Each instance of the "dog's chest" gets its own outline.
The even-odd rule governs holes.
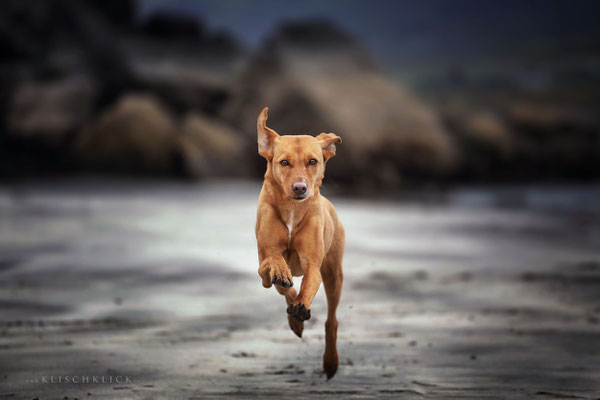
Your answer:
[[[294,213],[295,212],[291,211],[288,216],[286,223],[286,224],[288,231],[288,247],[289,247],[291,243],[292,235],[294,220]]]

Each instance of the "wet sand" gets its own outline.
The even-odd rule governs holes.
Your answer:
[[[444,202],[404,202],[333,199],[347,232],[344,289],[338,315],[340,367],[335,378],[328,382],[321,371],[326,305],[322,288],[317,295],[302,340],[287,328],[285,300],[272,289],[263,289],[259,277],[253,228],[259,184],[238,182],[191,185],[171,183],[136,183],[106,181],[89,183],[32,184],[0,187],[0,399],[116,399],[283,398],[368,398],[495,399],[600,398],[600,221],[594,195],[559,206],[545,200],[553,196],[516,196],[529,201],[506,204],[484,191],[451,193]],[[67,377],[130,380],[121,382],[49,383]],[[557,198],[574,197],[568,190]]]

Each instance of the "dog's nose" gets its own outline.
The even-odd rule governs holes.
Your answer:
[[[293,192],[297,195],[302,195],[306,193],[307,189],[307,184],[304,182],[297,182],[293,184],[292,187]]]

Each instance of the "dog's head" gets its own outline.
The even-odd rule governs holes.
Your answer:
[[[281,136],[266,126],[268,115],[268,108],[264,108],[257,118],[258,148],[258,153],[268,161],[267,173],[282,189],[285,194],[291,198],[299,201],[303,201],[313,196],[316,187],[320,186],[324,175],[326,162],[335,155],[336,151],[335,143],[342,143],[341,138],[333,133],[322,133],[315,137],[307,135],[287,135]]]

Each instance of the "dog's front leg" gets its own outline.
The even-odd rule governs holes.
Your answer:
[[[270,206],[262,204],[259,208],[256,230],[259,260],[259,264],[258,273],[262,280],[262,283],[265,288],[269,288],[274,284],[287,289],[293,285],[292,278],[292,274],[283,256],[283,252],[287,248],[288,234],[287,229],[278,218],[274,209]]]
[[[302,230],[300,235],[295,238],[294,245],[299,257],[300,262],[304,277],[301,284],[300,290],[295,300],[288,306],[287,313],[297,320],[302,321],[310,319],[310,306],[317,292],[322,281],[321,272],[320,270],[322,265],[324,249],[322,228],[320,224],[309,222],[308,226]]]
[[[298,321],[302,321],[310,319],[311,316],[310,311],[310,306],[317,292],[322,281],[320,270],[321,269],[311,266],[305,272],[301,285],[300,291],[293,303],[288,306],[287,313]]]

